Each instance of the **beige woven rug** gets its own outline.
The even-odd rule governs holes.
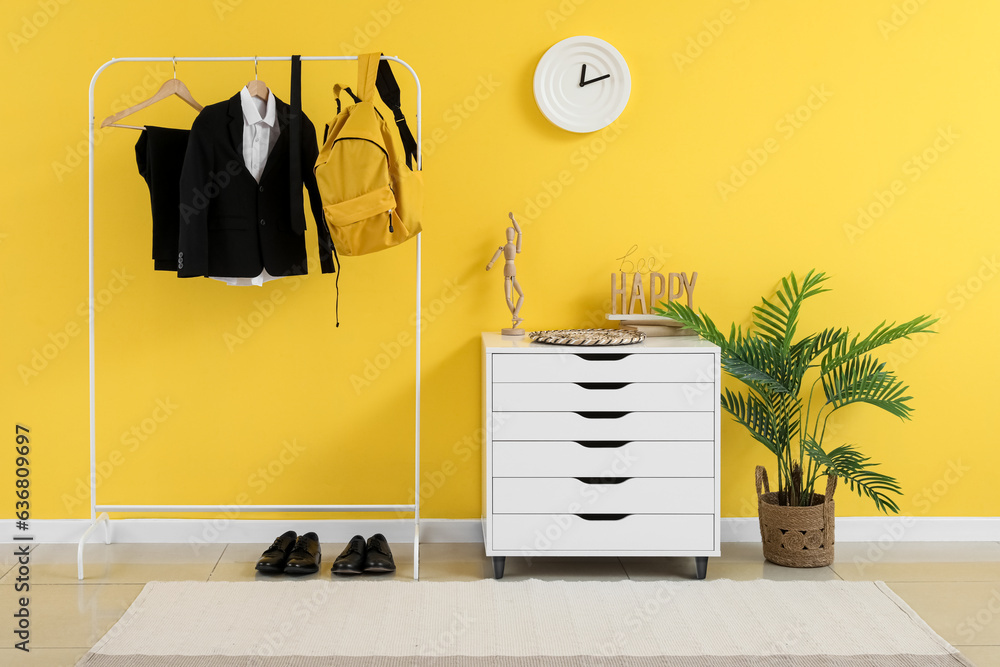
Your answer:
[[[970,665],[881,582],[776,582],[768,581],[614,582],[512,581],[439,582],[353,581],[291,582],[155,582],[147,585],[123,617],[79,664],[94,667],[150,666],[379,667],[444,665],[453,667],[593,665],[631,667],[659,665],[715,666],[831,666],[926,667]]]

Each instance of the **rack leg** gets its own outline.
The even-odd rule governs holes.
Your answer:
[[[419,579],[419,521],[415,521],[414,532],[414,545],[413,568],[413,577],[415,581]]]
[[[102,512],[86,531],[85,531],[78,544],[78,580],[84,580],[83,558],[84,552],[84,547],[90,534],[96,529],[99,524],[103,522],[105,526],[105,544],[111,544],[111,529],[109,517],[107,513]]]

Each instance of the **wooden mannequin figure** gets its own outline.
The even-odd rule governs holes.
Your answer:
[[[507,304],[512,316],[512,327],[502,329],[500,334],[510,336],[523,336],[525,332],[517,325],[524,320],[519,315],[524,299],[524,294],[519,284],[516,276],[515,257],[522,249],[522,234],[521,229],[512,212],[508,214],[513,226],[506,229],[506,244],[499,247],[486,267],[487,272],[491,269],[502,253],[505,259],[504,272],[505,293]],[[515,290],[518,296],[516,304],[512,301]]]

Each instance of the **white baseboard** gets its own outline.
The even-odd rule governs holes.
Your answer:
[[[893,516],[889,517],[837,517],[835,528],[835,542],[940,542],[945,541],[968,542],[1000,542],[1000,517],[922,517]],[[760,533],[758,519],[754,517],[721,519],[721,542],[760,542]]]
[[[412,520],[234,520],[224,519],[122,519],[112,521],[112,541],[119,543],[184,543],[195,542],[218,543],[268,543],[286,529],[301,532],[316,531],[323,542],[346,542],[356,533],[366,537],[381,531],[391,543],[412,543],[414,535]],[[939,541],[990,542],[1000,541],[1000,517],[840,517],[836,524],[836,542],[935,542]],[[480,519],[423,519],[420,523],[420,539],[422,543],[483,542]],[[32,520],[34,543],[68,543],[78,541],[91,522],[78,520]],[[760,536],[757,517],[743,518],[722,518],[721,523],[721,542],[759,542]],[[103,541],[103,527],[91,535],[92,542]],[[0,542],[11,542],[11,533],[7,532]]]

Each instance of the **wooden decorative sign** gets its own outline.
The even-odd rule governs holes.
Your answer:
[[[689,307],[693,307],[693,294],[698,276],[698,272],[692,272],[689,277],[687,273],[668,273],[666,277],[663,273],[653,272],[648,274],[648,292],[644,287],[642,273],[632,273],[631,289],[627,289],[627,273],[611,273],[612,295],[612,314],[648,314],[647,295],[649,308],[665,298],[669,302],[685,297]]]

